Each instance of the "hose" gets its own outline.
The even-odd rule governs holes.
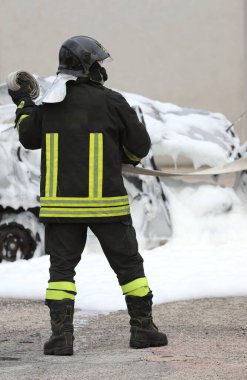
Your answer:
[[[130,173],[142,175],[146,175],[158,177],[168,177],[175,176],[173,177],[184,176],[200,176],[204,175],[208,176],[215,175],[224,174],[243,171],[247,171],[247,156],[242,158],[238,159],[231,162],[228,162],[223,165],[214,167],[200,169],[189,171],[185,168],[174,169],[168,168],[164,168],[161,170],[155,170],[143,168],[138,166],[134,167],[131,165],[126,164],[122,164],[122,171],[126,173]]]
[[[38,82],[33,75],[25,71],[19,71],[13,72],[8,75],[7,80],[7,85],[8,89],[15,91],[18,91],[23,83],[28,83],[28,91],[30,95],[30,96],[33,100],[37,98],[38,98],[39,94],[40,94],[40,90]]]

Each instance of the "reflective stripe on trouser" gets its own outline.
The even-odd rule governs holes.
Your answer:
[[[121,286],[123,294],[126,295],[130,295],[134,296],[143,297],[148,294],[150,290],[147,279],[146,277],[140,277],[142,278],[138,278],[128,283]]]
[[[72,282],[64,281],[60,281],[58,282],[49,282],[48,287],[46,291],[46,300],[59,300],[68,299],[75,300],[75,296],[77,293],[75,284]]]

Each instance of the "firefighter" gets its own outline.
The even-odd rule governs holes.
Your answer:
[[[41,149],[40,220],[45,223],[45,251],[50,257],[50,277],[46,294],[46,303],[50,310],[52,335],[44,346],[44,355],[73,355],[73,318],[76,287],[74,279],[76,265],[80,262],[82,252],[85,247],[88,227],[96,235],[111,267],[115,272],[125,298],[130,319],[130,347],[141,348],[167,345],[167,335],[159,332],[152,319],[152,295],[143,267],[143,260],[138,251],[136,236],[131,217],[128,198],[121,174],[122,163],[137,165],[150,149],[150,138],[145,128],[122,95],[105,87],[104,83],[107,79],[106,70],[100,64],[111,56],[104,47],[94,39],[86,36],[76,36],[65,41],[60,48],[58,74],[67,80],[64,96],[56,102],[50,103],[44,101],[40,106],[34,104],[28,91],[28,86],[24,83],[18,91],[9,90],[10,95],[17,106],[16,117],[16,126],[21,144],[27,149]]]

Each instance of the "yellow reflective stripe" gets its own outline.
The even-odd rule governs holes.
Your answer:
[[[53,290],[59,290],[70,291],[76,293],[77,293],[75,283],[71,282],[64,281],[61,281],[57,282],[49,282],[48,287],[48,289]]]
[[[145,295],[148,293],[149,289],[149,287],[148,282],[146,277],[141,277],[121,286],[123,294],[126,295],[126,294],[131,295],[129,294],[134,295],[133,292],[135,292],[139,289],[144,288],[146,288],[145,291],[148,289],[148,290]]]
[[[102,198],[103,176],[103,133],[90,133],[89,150],[89,198]]]
[[[129,151],[123,146],[124,151],[128,158],[132,161],[138,162],[142,159],[138,157],[133,154]]]
[[[103,135],[104,134],[100,133],[98,135],[98,194],[97,194],[100,199],[102,197],[103,179]]]
[[[54,146],[53,153],[53,181],[52,192],[52,196],[54,196],[55,198],[57,191],[57,186],[58,168],[58,135],[56,132],[53,136],[54,140],[53,141]]]
[[[142,287],[137,289],[136,289],[126,294],[126,295],[130,295],[140,297],[142,297],[146,296],[149,292],[150,291],[149,287]]]
[[[128,205],[129,203],[128,198],[123,196],[123,200],[115,199],[110,200],[106,199],[86,199],[64,200],[64,201],[57,198],[53,200],[50,199],[44,200],[41,198],[40,202],[41,206],[50,206],[57,207],[55,206],[68,207],[72,207],[70,206],[78,207],[89,206],[87,207],[112,206],[119,206]]]
[[[125,206],[121,206],[104,208],[91,208],[93,209],[87,208],[47,208],[41,207],[40,213],[40,217],[96,217],[104,217],[115,216],[126,215],[130,214],[130,209],[129,205]]]
[[[57,192],[57,188],[58,166],[58,134],[56,133],[47,133],[46,136],[46,175],[45,196],[48,197],[55,197]]]
[[[89,158],[89,197],[93,197],[94,195],[94,158],[95,160],[94,153],[94,145],[95,135],[94,133],[90,133]]]
[[[55,200],[60,201],[84,201],[88,200],[93,201],[115,201],[115,200],[120,201],[124,201],[124,200],[128,201],[128,196],[126,195],[122,196],[118,196],[106,197],[99,198],[81,197],[40,197],[41,200],[47,201],[51,200],[51,201]]]
[[[47,133],[46,136],[46,175],[45,192],[45,196],[47,197],[49,196],[50,184],[50,161],[51,163],[50,156],[51,152],[50,151],[50,143],[51,135]]]
[[[19,129],[21,121],[31,115],[26,114],[22,114],[24,115],[21,115],[16,125],[17,130],[19,131]]]
[[[53,173],[54,165],[53,167],[54,159],[54,137],[52,133],[50,135],[50,168],[49,166],[50,176],[49,192],[49,196],[52,196],[53,194]]]
[[[129,201],[124,201],[120,202],[120,201],[113,202],[109,202],[101,200],[102,201],[96,202],[98,201],[92,202],[94,201],[71,202],[53,201],[41,201],[40,203],[41,207],[75,207],[73,208],[82,207],[87,207],[92,208],[101,207],[105,207],[109,206],[113,207],[118,206],[125,206],[129,205]]]
[[[94,174],[93,191],[93,195],[96,199],[98,196],[98,133],[95,133],[94,136]]]
[[[56,211],[67,212],[65,211],[79,213],[87,212],[91,212],[94,213],[101,212],[106,211],[104,212],[115,210],[125,210],[129,209],[129,205],[125,205],[127,206],[122,206],[102,207],[92,208],[88,207],[84,208],[64,208],[60,207],[54,208],[43,208],[43,210],[52,211]]]
[[[64,291],[59,290],[55,290],[47,289],[46,292],[46,299],[49,300],[59,300],[68,299],[75,300],[75,295]]]
[[[129,215],[130,213],[130,211],[129,210],[125,212],[116,212],[108,213],[94,214],[90,213],[86,214],[81,214],[57,213],[48,213],[45,211],[41,209],[39,216],[41,218],[85,218],[96,218],[111,217]]]
[[[25,100],[22,100],[19,104],[17,108],[20,109],[24,108],[25,102]]]

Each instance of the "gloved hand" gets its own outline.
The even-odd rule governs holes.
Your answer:
[[[22,83],[20,89],[16,91],[9,89],[8,88],[8,92],[12,99],[14,103],[18,106],[22,100],[25,100],[25,105],[32,104],[33,104],[33,102],[30,96],[29,89],[29,85],[27,82],[23,82],[25,83]]]

